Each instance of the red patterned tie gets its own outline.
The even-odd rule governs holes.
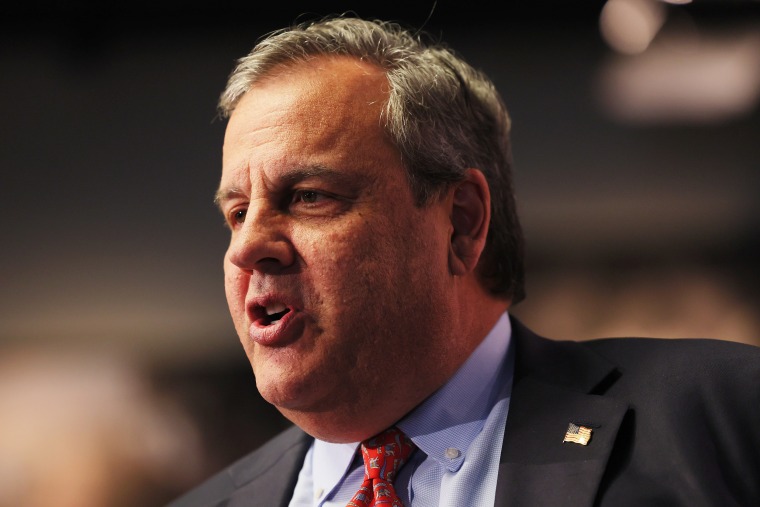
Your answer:
[[[362,485],[346,507],[404,507],[396,493],[392,482],[398,471],[406,461],[415,447],[411,440],[394,426],[376,436],[362,442],[361,449],[365,466],[365,475]]]

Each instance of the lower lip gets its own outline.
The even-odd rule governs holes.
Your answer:
[[[255,321],[249,326],[249,336],[251,340],[260,345],[271,347],[280,347],[285,346],[297,340],[303,331],[305,318],[302,312],[291,310],[280,319],[269,325],[265,325]]]

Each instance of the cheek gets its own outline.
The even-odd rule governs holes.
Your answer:
[[[315,288],[313,295],[318,299],[312,302],[329,312],[340,312],[344,310],[356,310],[356,305],[362,304],[367,297],[375,294],[378,286],[386,282],[388,273],[385,269],[389,252],[388,245],[379,240],[380,236],[375,228],[369,224],[361,222],[351,227],[345,227],[340,230],[311,235],[308,241],[302,243],[301,253],[306,265],[303,275],[307,284]],[[348,318],[344,314],[342,319]]]
[[[229,308],[233,318],[238,319],[244,311],[245,301],[247,290],[247,280],[237,268],[225,259],[224,268],[225,292]]]

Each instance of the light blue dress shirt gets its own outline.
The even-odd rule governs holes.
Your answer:
[[[397,426],[411,438],[417,448],[394,482],[396,490],[405,507],[492,507],[494,503],[498,466],[510,399],[514,365],[514,355],[510,346],[512,328],[506,312],[486,337],[449,381],[399,422]],[[336,444],[315,440],[305,458],[290,507],[345,507],[361,485],[364,473],[362,458],[357,451],[359,443]]]

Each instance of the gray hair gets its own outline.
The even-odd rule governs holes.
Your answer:
[[[491,218],[485,250],[479,265],[480,278],[494,295],[512,298],[513,305],[524,298],[523,235],[517,215],[511,172],[510,121],[505,105],[490,79],[440,42],[424,42],[422,32],[413,33],[396,23],[339,16],[301,23],[271,33],[260,41],[249,54],[238,61],[219,100],[219,114],[227,119],[243,95],[260,79],[277,66],[306,61],[320,55],[346,55],[369,62],[385,70],[390,90],[389,98],[384,111],[384,127],[401,155],[411,187],[420,206],[430,203],[452,183],[462,181],[467,168],[478,168],[486,176],[491,194]]]

